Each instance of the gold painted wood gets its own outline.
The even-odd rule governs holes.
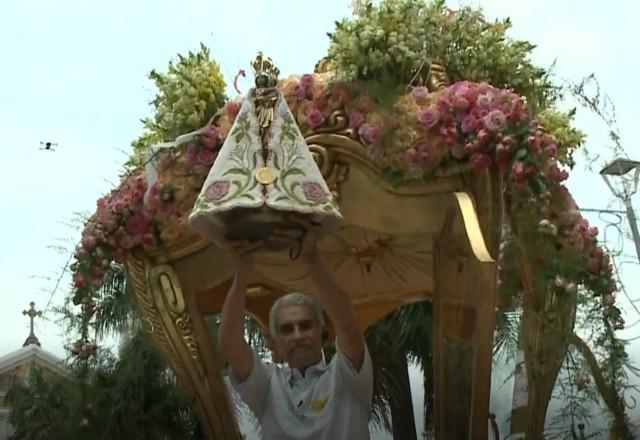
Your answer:
[[[209,337],[201,315],[195,309],[195,302],[193,297],[185,298],[178,279],[171,266],[163,264],[154,266],[145,256],[131,254],[127,261],[127,270],[134,292],[137,305],[141,312],[146,329],[153,341],[167,360],[189,398],[193,401],[207,437],[211,439],[241,439],[227,390],[222,380]]]
[[[441,233],[435,245],[435,253],[434,332],[435,338],[434,359],[436,406],[436,438],[482,439],[487,437],[493,339],[496,278],[496,264],[490,253],[480,226],[480,222],[471,194],[461,192],[452,194],[456,205],[449,208]],[[456,231],[456,223],[464,225],[464,229]],[[493,198],[490,192],[484,196]],[[494,249],[498,243],[491,243]]]

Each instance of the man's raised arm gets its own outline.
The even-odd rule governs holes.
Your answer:
[[[242,243],[230,243],[230,251],[236,263],[236,274],[232,285],[225,299],[221,316],[221,321],[218,333],[218,342],[222,355],[229,364],[234,379],[238,382],[243,382],[248,378],[252,370],[254,355],[252,350],[245,340],[244,335],[244,320],[247,285],[251,267],[251,254],[261,247],[262,243],[249,244],[243,241]]]

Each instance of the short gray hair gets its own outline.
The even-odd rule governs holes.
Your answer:
[[[278,325],[277,321],[280,310],[293,306],[301,306],[307,308],[312,314],[317,324],[320,325],[321,329],[324,329],[325,323],[321,308],[311,296],[302,293],[294,292],[285,295],[277,299],[272,306],[269,315],[269,327],[271,336],[275,337],[278,333]]]

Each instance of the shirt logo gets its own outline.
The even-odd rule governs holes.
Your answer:
[[[322,412],[325,407],[329,399],[330,395],[328,395],[323,398],[312,400],[310,403],[310,410],[316,412]]]

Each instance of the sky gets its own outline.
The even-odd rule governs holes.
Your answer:
[[[247,1],[115,1],[107,2],[25,0],[5,3],[0,16],[1,65],[0,76],[0,131],[1,135],[0,186],[4,191],[0,224],[0,276],[2,283],[0,314],[0,356],[20,347],[28,334],[29,322],[21,313],[33,299],[45,315],[35,323],[36,333],[44,348],[63,358],[64,335],[51,308],[60,305],[69,291],[69,277],[63,276],[58,288],[54,289],[79,232],[68,224],[77,213],[93,211],[96,199],[115,185],[131,141],[141,133],[140,118],[150,115],[149,101],[153,98],[153,85],[146,75],[153,68],[162,70],[176,54],[198,49],[200,41],[210,47],[212,56],[219,61],[227,82],[261,50],[274,58],[283,75],[312,72],[315,62],[325,55],[334,21],[349,14],[349,0],[312,0]],[[623,144],[630,156],[640,161],[640,151],[634,135],[640,91],[635,86],[640,68],[637,24],[640,20],[640,4],[631,0],[612,0],[605,3],[593,0],[486,0],[447,2],[452,7],[469,4],[483,6],[488,17],[511,17],[514,26],[509,35],[536,43],[533,60],[544,67],[556,62],[556,76],[575,82],[594,72],[615,105]],[[581,208],[621,209],[595,171],[588,170],[583,156],[577,155],[578,162],[567,184]],[[622,236],[594,213],[585,216],[607,234],[607,243],[627,256],[620,259],[621,278],[631,299],[640,299],[640,272],[632,242],[623,235],[629,230],[624,219]],[[587,149],[602,156],[595,170],[612,158],[607,149],[606,126],[587,112],[579,110],[576,125],[588,134]],[[623,294],[619,296],[630,328],[620,334],[628,338],[640,336],[640,315],[632,309]],[[59,143],[55,152],[39,151],[41,140]],[[629,352],[640,360],[640,339],[630,344]],[[632,201],[640,209],[639,194]],[[54,249],[66,245],[66,253]]]

